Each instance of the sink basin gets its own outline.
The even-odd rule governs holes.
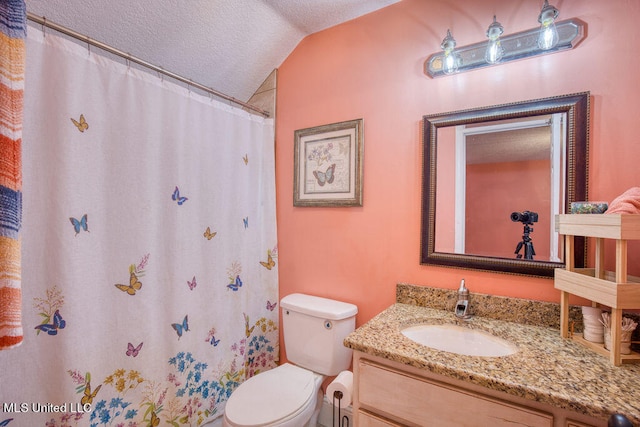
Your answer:
[[[414,341],[425,346],[439,350],[470,356],[498,357],[510,355],[516,353],[518,350],[516,346],[510,342],[484,331],[451,324],[422,324],[401,329],[402,334]]]

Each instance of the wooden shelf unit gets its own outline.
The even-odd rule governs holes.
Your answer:
[[[561,313],[560,326],[562,338],[570,338],[569,327],[569,295],[576,295],[611,308],[611,351],[605,349],[602,344],[591,343],[577,336],[576,340],[603,355],[608,355],[612,365],[619,366],[623,363],[640,363],[640,354],[634,352],[630,355],[621,355],[620,348],[622,313],[623,309],[640,309],[640,278],[629,276],[627,270],[627,241],[632,240],[640,240],[640,215],[598,214],[565,214],[556,216],[556,231],[565,236],[565,253],[566,269],[555,269],[554,287],[561,291]],[[574,236],[582,236],[595,239],[595,268],[575,268],[574,259]],[[604,239],[615,239],[615,272],[604,270]]]

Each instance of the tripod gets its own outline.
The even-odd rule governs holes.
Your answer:
[[[524,246],[524,259],[532,259],[535,254],[535,249],[534,251],[533,243],[530,237],[530,233],[533,232],[533,228],[528,224],[524,224],[524,229],[522,239],[517,245],[515,250],[516,258],[521,259],[523,255],[519,253]]]

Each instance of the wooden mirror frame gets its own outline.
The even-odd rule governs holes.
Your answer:
[[[566,138],[566,164],[564,213],[570,213],[571,202],[587,200],[588,155],[590,112],[590,92],[583,92],[574,94],[499,105],[425,116],[423,118],[423,158],[421,236],[420,263],[426,264],[541,277],[553,277],[555,268],[564,268],[565,262],[555,262],[451,253],[435,252],[436,200],[436,174],[437,132],[438,128],[506,119],[512,119],[557,113],[567,113]],[[586,259],[586,243],[584,238],[575,237],[574,263],[577,268],[585,267]]]

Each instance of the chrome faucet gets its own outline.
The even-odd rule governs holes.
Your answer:
[[[469,291],[465,284],[465,280],[462,278],[458,292],[458,300],[455,306],[455,315],[459,318],[464,319],[468,319],[472,316],[469,313]]]

